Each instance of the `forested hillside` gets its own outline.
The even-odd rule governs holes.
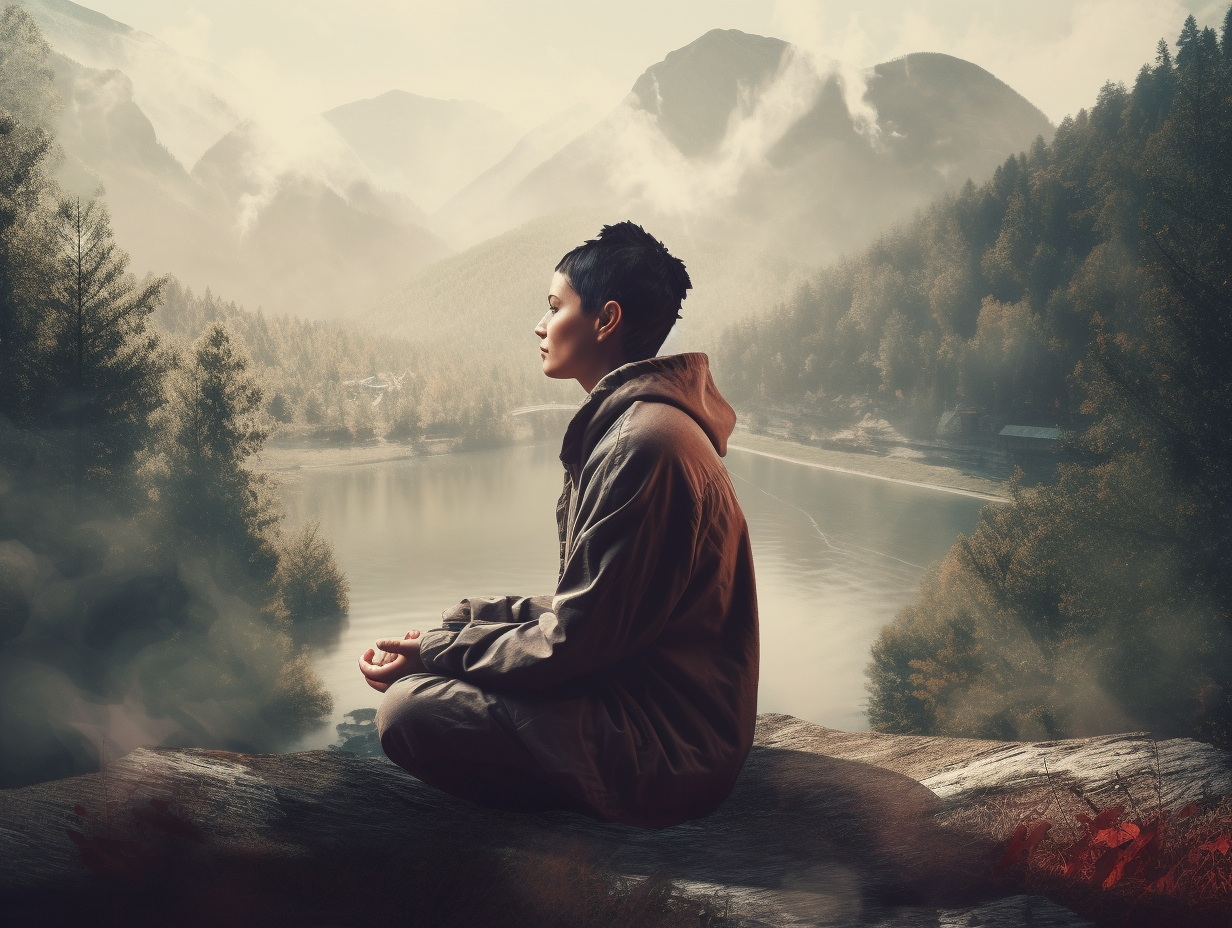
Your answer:
[[[216,324],[221,324],[252,358],[253,373],[265,393],[264,407],[276,434],[346,443],[383,437],[404,442],[427,436],[456,438],[471,446],[508,439],[508,411],[519,404],[575,398],[575,393],[543,378],[533,353],[535,338],[527,331],[525,356],[498,352],[499,345],[486,338],[465,339],[466,326],[480,323],[462,311],[446,351],[426,339],[415,339],[357,327],[246,310],[207,291],[200,296],[173,279],[168,281],[152,320],[173,345],[187,345]],[[381,386],[359,382],[374,377]]]
[[[1162,734],[1194,734],[1227,745],[1232,732],[1232,332],[1232,9],[1221,36],[1187,19],[1174,58],[1161,40],[1154,65],[1143,67],[1132,89],[1107,84],[1093,108],[1060,125],[1053,143],[1006,162],[992,182],[937,205],[917,221],[886,236],[875,248],[828,272],[774,319],[729,333],[720,364],[739,400],[815,397],[859,385],[923,427],[948,403],[978,404],[998,418],[1080,425],[1056,485],[1015,492],[1012,505],[987,509],[971,538],[962,538],[927,579],[921,597],[885,630],[873,651],[869,716],[878,730],[1027,739],[1146,728]]]
[[[0,788],[81,772],[147,742],[270,750],[286,744],[328,715],[331,700],[309,663],[307,647],[337,634],[347,610],[347,587],[328,546],[311,527],[289,536],[266,483],[248,464],[265,440],[262,390],[241,347],[225,327],[212,320],[177,350],[149,324],[168,284],[162,279],[135,280],[101,203],[63,194],[49,177],[58,155],[53,134],[60,106],[48,49],[28,13],[10,5],[0,17],[0,745]]]
[[[1009,158],[984,185],[967,184],[959,194],[938,200],[909,223],[893,227],[871,247],[824,270],[767,318],[749,320],[724,332],[715,367],[723,372],[725,390],[739,403],[823,408],[837,395],[863,395],[876,400],[886,416],[922,434],[931,434],[942,411],[960,404],[981,409],[1002,425],[1008,421],[1070,427],[1079,421],[1087,393],[1070,377],[1092,343],[1095,322],[1108,321],[1123,274],[1135,267],[1143,233],[1136,227],[1153,171],[1146,160],[1168,111],[1178,75],[1165,42],[1161,42],[1157,64],[1144,68],[1132,90],[1108,83],[1093,108],[1061,122],[1051,145],[1038,138],[1030,150]],[[1183,44],[1179,60],[1189,62],[1188,45]]]

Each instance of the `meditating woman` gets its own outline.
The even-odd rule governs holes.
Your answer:
[[[727,797],[753,743],[758,672],[758,634],[754,575],[746,523],[722,461],[736,416],[713,385],[705,354],[655,355],[671,330],[691,282],[682,262],[638,225],[623,221],[569,252],[557,266],[548,295],[548,310],[537,326],[543,370],[548,377],[577,380],[589,395],[566,430],[561,456],[566,480],[557,508],[561,560],[557,588],[551,596],[470,598],[445,611],[442,628],[379,641],[359,661],[369,685],[386,694],[376,719],[383,749],[391,759],[431,786],[482,804],[516,810],[567,809],[608,821],[660,827],[707,815]]]

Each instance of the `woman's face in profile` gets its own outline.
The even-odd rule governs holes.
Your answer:
[[[540,337],[540,351],[543,374],[554,379],[583,379],[595,365],[599,342],[597,338],[598,318],[586,316],[582,310],[581,298],[573,289],[567,276],[557,271],[553,277],[548,296],[549,308],[534,331]]]

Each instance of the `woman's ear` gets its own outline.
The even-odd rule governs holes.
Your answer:
[[[615,335],[622,318],[622,310],[619,303],[615,301],[608,301],[600,310],[598,316],[599,327],[596,331],[597,340],[602,341]]]

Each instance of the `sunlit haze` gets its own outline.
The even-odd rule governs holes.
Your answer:
[[[495,108],[526,129],[577,103],[605,110],[617,104],[646,66],[713,28],[730,28],[780,38],[863,68],[914,51],[944,52],[979,64],[1016,89],[1055,121],[1088,105],[1106,79],[1130,81],[1159,37],[1175,38],[1177,24],[1192,12],[1201,25],[1216,25],[1224,5],[1202,0],[1041,0],[1032,4],[999,0],[776,0],[629,0],[620,4],[542,0],[532,2],[371,0],[340,3],[323,0],[101,0],[85,5],[165,41],[179,51],[224,67],[254,93],[306,114],[397,88],[430,97],[473,99]]]

